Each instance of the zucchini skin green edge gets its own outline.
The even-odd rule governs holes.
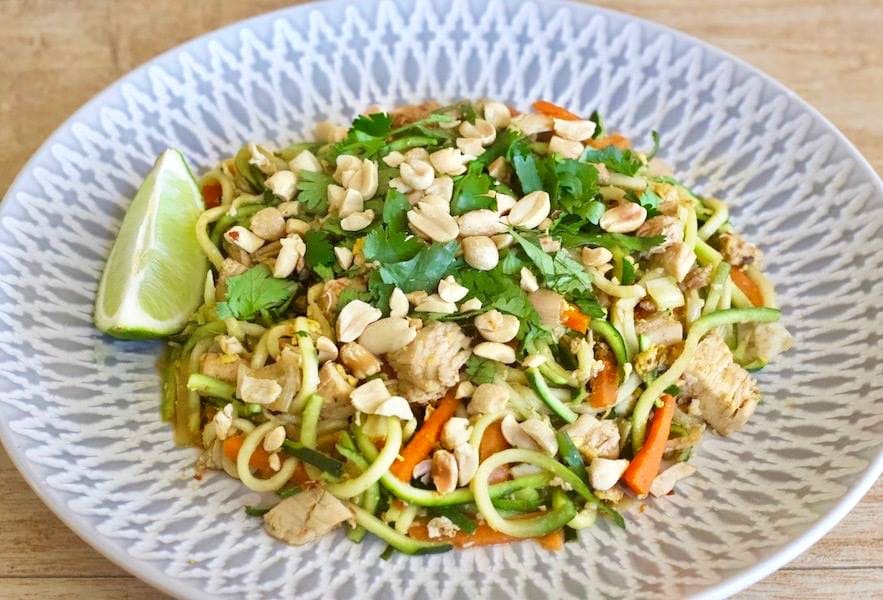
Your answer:
[[[611,348],[619,365],[621,375],[625,365],[630,362],[629,352],[621,335],[617,329],[607,321],[599,319],[592,319],[590,323],[590,329],[601,336]]]
[[[354,504],[350,503],[349,508],[353,511],[356,522],[365,529],[386,542],[400,552],[410,555],[421,555],[441,553],[450,551],[453,546],[447,543],[420,541],[395,531],[369,512]]]

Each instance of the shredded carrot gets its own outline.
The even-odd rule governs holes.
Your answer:
[[[594,408],[603,408],[611,406],[615,404],[618,390],[618,374],[616,366],[610,359],[603,358],[604,368],[592,379],[591,386],[591,394],[589,398],[590,405]]]
[[[291,477],[290,482],[300,486],[302,486],[313,481],[314,481],[309,475],[307,471],[303,462],[300,462]]]
[[[626,149],[630,148],[630,143],[629,139],[622,135],[614,132],[613,134],[595,139],[586,140],[586,144],[597,149],[602,149],[609,146],[614,146],[621,149]]]
[[[264,475],[274,472],[270,469],[269,462],[269,454],[259,445],[252,455],[249,462],[250,467]],[[228,459],[235,462],[245,437],[242,434],[226,438],[223,443],[223,451]]]
[[[459,400],[455,398],[455,388],[451,388],[412,437],[401,453],[402,460],[395,461],[390,470],[394,475],[403,481],[410,481],[414,467],[428,456],[438,441],[444,424],[453,416],[459,404]]]
[[[479,445],[479,457],[480,462],[484,461],[487,457],[504,450],[508,449],[510,445],[503,435],[501,425],[502,420],[497,420],[486,429]]]
[[[535,539],[544,549],[551,551],[558,551],[563,549],[565,540],[563,528],[541,537]]]
[[[533,108],[538,112],[551,117],[566,120],[580,120],[581,117],[556,104],[543,100],[539,100],[533,103]]]
[[[576,306],[570,305],[562,312],[561,318],[562,324],[568,328],[579,332],[580,333],[585,334],[589,326],[590,318],[579,310]]]
[[[544,536],[533,538],[519,538],[510,536],[495,530],[486,524],[479,524],[474,532],[470,534],[459,531],[451,538],[443,540],[458,548],[464,548],[477,547],[518,542],[527,539],[532,539],[548,550],[554,551],[559,550],[563,547],[564,541],[563,530],[558,530]],[[414,524],[408,531],[409,536],[418,540],[426,541],[430,539],[425,524]]]
[[[669,435],[676,402],[673,396],[666,394],[662,396],[663,406],[655,410],[643,444],[630,463],[622,478],[625,483],[635,494],[646,495],[659,471],[667,440]]]
[[[762,293],[756,283],[746,274],[739,268],[733,267],[729,273],[734,283],[746,296],[753,305],[760,308],[764,305]]]
[[[222,193],[222,188],[220,183],[216,181],[212,181],[203,186],[202,193],[204,200],[205,209],[213,208],[219,206]]]

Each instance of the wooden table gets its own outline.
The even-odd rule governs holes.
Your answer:
[[[150,0],[105,1],[0,0],[0,133],[0,193],[4,193],[12,179],[38,145],[76,109],[104,87],[148,59],[199,34],[252,15],[293,3],[282,0]],[[880,115],[883,93],[883,1],[857,0],[840,3],[818,0],[753,0],[736,3],[728,0],[607,0],[598,3],[672,26],[734,53],[785,83],[831,119],[860,149],[878,172],[883,172],[883,120]],[[106,560],[67,529],[32,493],[4,453],[0,453],[0,599],[157,598],[160,594]],[[883,482],[878,482],[862,503],[819,543],[797,560],[740,595],[744,598],[883,598]]]

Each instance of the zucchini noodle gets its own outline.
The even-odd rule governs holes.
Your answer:
[[[724,287],[729,280],[730,266],[728,263],[722,261],[716,265],[712,274],[708,292],[703,310],[703,315],[709,314],[718,309],[722,292]]]
[[[638,302],[638,298],[620,298],[615,302],[611,311],[610,321],[621,335],[626,347],[629,356],[633,356],[637,354],[639,350],[639,346],[637,334],[635,327],[634,314],[634,309]]]
[[[700,238],[696,242],[694,250],[696,254],[698,262],[702,265],[710,265],[715,266],[723,260],[723,256],[717,251]]]
[[[234,217],[237,216],[238,209],[245,206],[259,204],[263,202],[263,197],[250,194],[243,194],[233,200],[229,210],[229,215]]]
[[[473,492],[468,488],[463,488],[444,494],[431,490],[416,488],[387,472],[382,477],[380,482],[392,495],[408,503],[426,507],[434,507],[449,506],[469,503],[473,501]],[[540,473],[528,475],[489,486],[491,498],[505,496],[519,490],[529,488],[543,488],[553,476],[547,473]],[[356,428],[354,432],[355,441],[363,455],[370,460],[374,460],[379,453],[369,438],[362,432],[361,428]]]
[[[280,347],[279,340],[283,337],[290,337],[296,335],[297,331],[294,320],[286,321],[274,326],[267,331],[266,336],[266,348],[269,356],[275,360],[280,355]]]
[[[604,276],[598,269],[589,267],[587,270],[592,276],[592,284],[606,294],[619,298],[629,298],[642,299],[646,294],[645,289],[639,285],[633,285],[623,286],[612,282],[604,277]]]
[[[645,190],[648,184],[646,178],[630,176],[614,172],[610,172],[608,175],[607,182],[609,185],[633,191],[641,192]]]
[[[295,327],[298,338],[298,344],[301,354],[301,387],[289,408],[289,412],[296,413],[301,411],[308,397],[315,392],[319,384],[318,361],[315,346],[310,333],[310,320],[304,317],[296,317],[295,322]]]
[[[479,467],[470,485],[476,505],[488,525],[495,530],[514,537],[537,537],[561,528],[577,515],[576,510],[572,502],[559,490],[553,491],[553,505],[551,510],[540,516],[521,519],[504,519],[493,504],[488,484],[488,478],[495,469],[503,465],[515,462],[526,463],[539,467],[560,478],[587,500],[599,503],[585,484],[574,472],[546,455],[536,451],[519,449],[508,449],[495,454],[486,459]]]
[[[647,423],[651,409],[656,401],[669,386],[674,385],[687,368],[695,355],[696,349],[703,336],[711,330],[721,326],[752,322],[773,322],[779,319],[780,313],[777,309],[763,308],[750,308],[746,309],[734,309],[718,311],[705,315],[695,322],[690,329],[681,354],[666,371],[649,384],[636,403],[632,416],[632,440],[633,448],[636,452],[643,445]]]
[[[724,202],[711,198],[705,198],[703,203],[711,207],[714,212],[711,216],[702,226],[698,231],[698,237],[703,241],[708,240],[729,218],[729,210],[727,206]]]
[[[324,398],[318,394],[312,394],[308,399],[303,410],[300,436],[300,440],[303,445],[309,448],[315,449],[317,438],[317,428],[322,406],[324,402]]]
[[[500,411],[500,412],[484,415],[477,420],[473,425],[473,429],[468,443],[478,452],[485,432],[489,426],[505,417],[508,411]]]
[[[402,434],[401,424],[396,417],[386,417],[387,434],[385,445],[367,470],[355,478],[348,480],[327,484],[326,489],[331,493],[339,498],[351,498],[363,492],[380,479],[389,469],[395,461],[401,448]]]
[[[208,269],[206,275],[203,293],[203,303],[208,306],[214,306],[216,302],[215,298],[216,294],[216,288],[214,282],[214,277],[212,271]]]
[[[406,534],[415,520],[419,510],[419,506],[411,504],[407,504],[395,521],[394,529],[399,533]]]
[[[692,205],[686,209],[686,214],[684,220],[684,238],[683,242],[686,247],[688,247],[691,253],[695,253],[695,248],[697,241],[697,217],[695,209]]]
[[[205,211],[198,217],[195,228],[197,240],[201,248],[214,267],[219,271],[223,268],[224,258],[214,243],[210,239],[208,231],[208,225],[218,220],[227,213],[228,207],[222,205]]]
[[[278,472],[266,479],[259,479],[252,474],[249,465],[252,456],[262,442],[265,435],[279,425],[274,421],[268,421],[247,434],[238,453],[236,465],[240,480],[251,490],[257,492],[269,492],[278,490],[286,484],[294,473],[298,464],[297,459],[290,457],[285,459]]]
[[[234,478],[240,479],[236,461],[230,460],[222,450],[221,455],[221,460],[223,468],[227,474]],[[246,434],[247,434],[254,430],[255,425],[246,419],[236,418],[232,420],[231,430],[238,430]]]
[[[259,369],[265,365],[268,358],[267,343],[267,332],[265,332],[258,341],[254,349],[250,362],[250,367],[253,369]]]

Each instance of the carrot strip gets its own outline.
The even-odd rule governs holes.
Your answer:
[[[314,481],[309,475],[305,466],[302,461],[297,467],[289,481],[295,484],[301,486]]]
[[[503,435],[501,425],[502,420],[498,420],[487,427],[481,440],[479,447],[479,453],[480,461],[484,461],[487,457],[504,450],[508,449],[510,445]]]
[[[730,272],[730,276],[734,283],[746,296],[754,306],[761,307],[764,305],[763,296],[759,288],[755,282],[739,268],[733,267]]]
[[[555,551],[559,550],[563,547],[564,541],[563,531],[559,530],[538,538],[519,538],[510,536],[497,531],[485,524],[479,524],[474,532],[470,534],[459,531],[452,537],[443,540],[458,548],[467,548],[512,543],[532,539],[548,550]],[[423,541],[430,540],[425,524],[414,524],[408,531],[409,536],[415,539]]]
[[[676,402],[673,396],[666,394],[662,396],[663,406],[655,411],[643,445],[631,461],[622,478],[625,483],[635,494],[646,495],[659,471],[667,440],[669,435]]]
[[[595,139],[586,140],[586,144],[597,149],[602,149],[609,146],[614,146],[621,149],[626,149],[630,148],[630,143],[629,139],[622,135],[614,132],[613,134]]]
[[[538,112],[551,117],[566,120],[581,120],[581,117],[556,104],[543,100],[538,100],[533,103],[533,108]]]
[[[264,450],[262,446],[258,446],[251,456],[249,463],[250,467],[265,475],[273,472],[269,465],[269,453]],[[245,437],[242,434],[226,438],[223,443],[223,451],[228,459],[235,462]]]
[[[204,200],[205,209],[213,208],[219,206],[222,193],[222,188],[220,183],[215,180],[204,185],[202,189],[202,193]]]
[[[603,408],[611,406],[616,403],[618,388],[618,381],[619,375],[615,364],[610,359],[603,359],[604,365],[603,369],[595,376],[591,383],[591,394],[589,400],[590,405],[594,408]]]
[[[414,467],[428,456],[438,441],[444,424],[453,416],[459,404],[459,400],[455,398],[455,388],[451,388],[435,408],[429,417],[415,433],[401,452],[402,459],[395,462],[390,469],[393,475],[406,482],[410,481]]]
[[[563,311],[561,316],[562,324],[568,328],[579,332],[580,333],[585,334],[589,326],[590,318],[579,310],[576,306],[570,305]]]

